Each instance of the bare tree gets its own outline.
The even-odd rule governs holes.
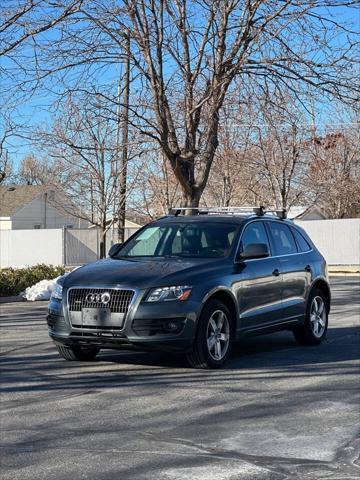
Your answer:
[[[25,44],[29,39],[33,40],[39,35],[53,28],[78,11],[85,0],[64,0],[56,2],[49,0],[7,0],[1,3],[0,8],[0,56],[5,56],[11,59],[11,55]]]
[[[36,70],[37,57],[36,52],[36,46],[38,37],[47,33],[79,11],[84,0],[63,0],[59,2],[54,2],[50,0],[7,0],[0,3],[0,72],[2,80],[0,84],[0,93],[2,100],[2,110],[0,118],[0,128],[4,131],[1,135],[0,166],[0,182],[8,180],[17,181],[10,173],[11,165],[9,150],[7,146],[9,137],[19,135],[23,125],[17,125],[13,118],[15,114],[14,108],[18,103],[16,99],[19,95],[24,94],[23,101],[29,98],[24,92],[25,84],[31,80],[32,88],[38,83],[38,78],[32,78],[29,69],[30,65],[32,71]],[[10,105],[14,111],[5,115],[4,109],[10,109]]]
[[[316,135],[312,141],[312,145],[309,144],[311,161],[309,180],[306,185],[313,196],[329,218],[348,218],[360,216],[360,136],[358,131],[354,128],[347,127],[333,132],[327,132],[322,136]]]
[[[32,153],[24,157],[19,164],[16,176],[18,181],[16,182],[31,185],[56,185],[60,187],[60,183],[62,183],[62,179],[63,169],[60,163],[55,164],[47,158],[38,158]]]
[[[92,103],[93,98],[86,97],[76,101],[72,98],[69,98],[66,108],[57,116],[51,129],[40,133],[43,145],[47,148],[48,155],[53,159],[54,165],[60,164],[62,176],[58,180],[64,190],[71,200],[70,204],[64,207],[68,212],[77,217],[85,220],[99,229],[101,234],[101,256],[105,256],[106,246],[106,233],[116,219],[114,212],[114,202],[117,193],[114,163],[117,159],[117,152],[115,132],[116,126],[112,119],[103,118],[98,112],[103,110],[101,105]]]
[[[328,95],[352,101],[358,90],[354,65],[357,45],[352,27],[341,16],[341,9],[354,6],[351,0],[306,0],[296,2],[292,0],[210,0],[191,1],[181,0],[60,0],[55,3],[38,0],[48,4],[53,22],[42,24],[45,32],[52,27],[58,33],[45,41],[30,43],[37,35],[20,35],[24,27],[21,11],[14,21],[7,14],[5,28],[10,23],[13,38],[5,48],[15,52],[18,45],[32,45],[35,54],[32,68],[26,70],[26,76],[39,84],[45,79],[58,80],[62,71],[63,90],[78,89],[88,91],[90,82],[98,81],[106,67],[105,80],[110,68],[122,61],[122,47],[128,31],[130,34],[130,58],[136,82],[136,92],[129,103],[130,123],[137,126],[139,133],[158,142],[172,168],[182,190],[184,205],[191,207],[197,206],[207,183],[219,141],[219,127],[223,105],[236,78],[241,86],[252,85],[253,92],[288,89],[301,99],[303,86]],[[30,26],[38,21],[33,9],[28,11]]]
[[[287,209],[295,205],[310,206],[316,204],[331,218],[339,218],[359,215],[360,209],[359,185],[360,169],[358,122],[351,109],[332,117],[333,127],[316,124],[316,117],[311,120],[303,114],[296,103],[294,96],[288,94],[281,97],[274,91],[271,96],[257,99],[249,103],[243,102],[241,107],[233,105],[227,116],[230,120],[229,125],[225,124],[220,132],[221,143],[218,150],[203,200],[208,203],[215,203],[220,205],[253,204],[265,204]],[[242,118],[243,125],[236,123]]]
[[[138,170],[137,180],[132,194],[129,199],[129,203],[134,211],[151,219],[167,214],[170,207],[180,206],[181,202],[181,189],[168,161],[164,156],[163,152],[158,149],[154,152],[149,149],[146,155],[146,159],[142,160],[137,166]]]
[[[336,125],[335,134],[328,126],[323,135],[316,133],[323,130],[322,125],[304,115],[291,92],[281,96],[274,91],[271,96],[249,101],[243,100],[236,102],[235,97],[223,107],[219,137],[220,143],[202,200],[202,204],[223,206],[263,204],[287,209],[296,205],[310,206],[315,204],[321,207],[330,218],[359,215],[359,136],[356,132],[357,123],[355,118],[340,118],[339,115],[331,118]],[[135,208],[151,217],[164,214],[171,205],[180,205],[180,187],[167,161],[157,158],[142,163],[140,180],[136,195]]]
[[[310,129],[305,120],[295,106],[287,103],[285,98],[282,104],[278,98],[275,106],[269,106],[266,101],[262,106],[259,116],[262,120],[263,124],[257,127],[254,133],[254,147],[252,153],[252,157],[248,159],[249,164],[257,173],[259,180],[258,188],[260,203],[271,204],[277,208],[288,209],[292,206],[304,203],[309,203],[310,197],[304,186],[308,173],[309,164],[306,154],[306,146],[310,133]]]
[[[252,204],[272,205],[278,208],[287,208],[299,202],[307,202],[307,192],[302,188],[307,176],[308,167],[305,153],[306,143],[309,139],[310,130],[294,96],[289,92],[285,95],[274,90],[268,95],[250,97],[250,101],[243,99],[238,106],[235,102],[225,105],[219,138],[221,142],[215,157],[215,161],[204,196],[206,201],[226,206]]]
[[[253,144],[254,128],[253,124],[256,120],[253,107],[253,102],[246,99],[239,101],[239,95],[232,94],[222,109],[221,122],[219,130],[219,146],[215,155],[214,162],[202,200],[207,205],[232,206],[258,203],[257,192],[260,180],[254,165],[249,162],[253,157]]]
[[[13,175],[13,166],[10,157],[8,149],[6,145],[9,138],[13,135],[15,126],[11,122],[7,121],[3,118],[3,128],[0,135],[0,184],[7,181],[12,179]]]
[[[197,2],[154,0],[128,0],[123,2],[116,2],[111,9],[106,1],[100,2],[93,8],[84,6],[81,11],[115,43],[121,44],[123,30],[130,27],[132,60],[147,88],[140,103],[152,111],[154,115],[137,115],[142,119],[141,131],[158,141],[170,163],[183,191],[184,206],[197,206],[207,182],[218,144],[218,136],[220,112],[231,84],[236,76],[241,76],[243,82],[273,83],[298,91],[301,84],[309,84],[325,93],[352,97],[348,70],[352,62],[352,42],[346,43],[344,35],[342,50],[334,47],[331,32],[334,26],[350,36],[352,32],[336,21],[335,11],[331,14],[326,13],[326,7],[343,6],[352,2],[314,1],[295,2],[291,1],[241,1],[229,0],[205,2]],[[322,54],[316,58],[315,53],[320,50]]]

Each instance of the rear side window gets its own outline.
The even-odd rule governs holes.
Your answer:
[[[240,252],[243,252],[249,244],[259,244],[259,243],[267,245],[270,252],[269,244],[267,236],[264,225],[262,222],[257,221],[250,224],[246,227],[242,236],[240,247]]]
[[[297,249],[295,241],[293,236],[288,226],[284,224],[277,222],[268,222],[268,224],[273,242],[274,245],[275,255],[286,255],[290,254],[297,253]]]
[[[311,247],[307,241],[303,236],[297,229],[293,228],[291,230],[294,236],[300,252],[306,252],[312,249],[311,248]]]

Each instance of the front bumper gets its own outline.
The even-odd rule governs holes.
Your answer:
[[[125,345],[131,345],[143,348],[176,351],[186,351],[191,349],[196,331],[196,323],[199,313],[199,304],[190,299],[184,302],[173,301],[169,302],[147,303],[142,301],[145,292],[138,292],[135,300],[131,305],[126,315],[122,328],[117,327],[113,329],[100,327],[78,328],[72,325],[68,310],[66,298],[62,301],[51,299],[48,309],[48,315],[47,319],[49,336],[57,343],[65,345],[94,345],[104,348],[120,348]]]

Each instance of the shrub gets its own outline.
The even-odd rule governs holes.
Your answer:
[[[28,287],[33,285],[42,280],[46,279],[50,280],[64,274],[66,269],[62,266],[56,266],[41,264],[30,267],[17,269],[15,268],[8,268],[0,269],[0,296],[18,295]]]

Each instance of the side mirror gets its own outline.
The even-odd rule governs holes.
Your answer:
[[[268,247],[268,245],[263,243],[251,243],[253,244],[248,244],[243,252],[239,255],[240,259],[262,258],[268,257],[270,255]]]
[[[122,243],[114,243],[110,248],[108,252],[108,256],[111,257],[112,257],[118,252],[122,245]]]

